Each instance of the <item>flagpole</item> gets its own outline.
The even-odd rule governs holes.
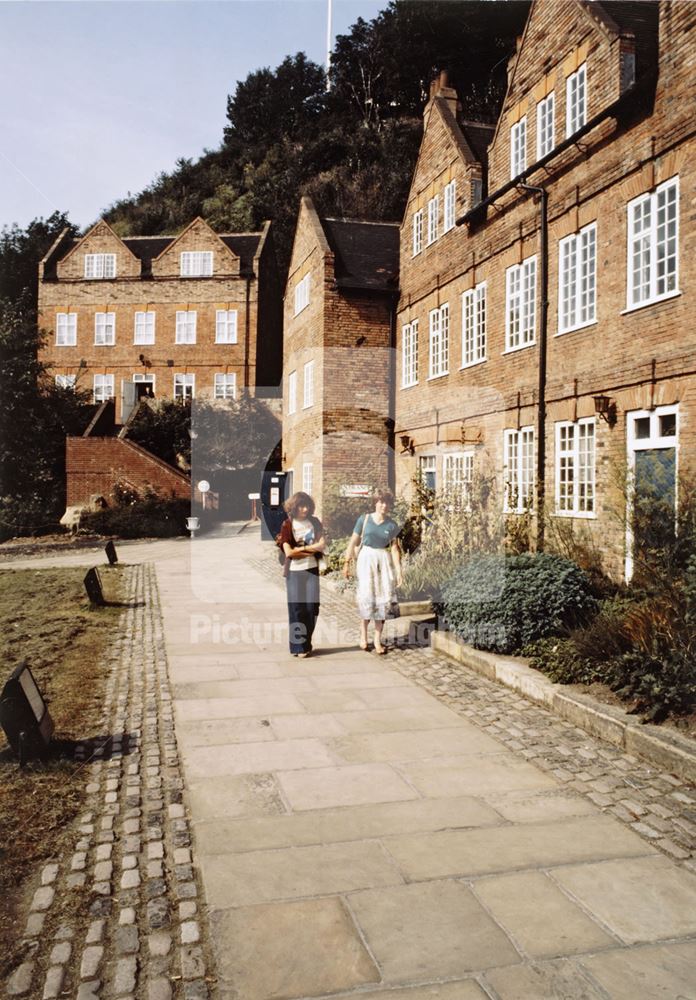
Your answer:
[[[326,75],[327,79],[326,88],[328,92],[331,88],[330,77],[332,44],[333,40],[332,19],[332,12],[333,0],[327,0],[328,7],[327,10],[327,46],[326,69]]]

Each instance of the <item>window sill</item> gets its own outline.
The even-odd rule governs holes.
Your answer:
[[[459,371],[462,371],[473,368],[486,363],[488,359],[486,357],[464,364],[460,365]]]
[[[635,312],[641,309],[646,308],[677,297],[681,296],[681,290],[677,289],[664,295],[633,305],[629,306],[620,313],[620,315],[624,315]]]
[[[314,405],[314,403],[309,403],[311,404],[303,404],[302,410],[304,411],[307,410],[312,409]]]
[[[597,512],[579,512],[559,511],[557,510],[552,512],[551,516],[563,519],[572,519],[593,520],[597,519]]]
[[[75,347],[77,346],[76,342],[74,343],[56,343],[55,346],[56,348]]]
[[[403,390],[415,387],[419,384],[418,380],[415,380],[417,381],[410,383],[406,384],[402,384],[400,387],[402,391]]]
[[[427,242],[426,241],[425,247],[426,249],[436,243],[438,239],[438,237],[436,237],[436,238]]]
[[[434,381],[445,377],[449,375],[449,370],[445,371],[438,374],[428,376],[427,381]]]
[[[598,325],[598,320],[594,318],[594,320],[562,330],[559,330],[552,336],[557,337],[561,337],[571,333],[590,328],[590,327]]]
[[[141,341],[135,341],[133,342],[133,346],[155,346],[155,341],[153,340],[154,341],[149,341],[145,342]]]
[[[99,347],[112,347],[116,346],[115,342],[109,343],[99,343],[95,342],[92,346]]]
[[[506,515],[515,516],[534,515],[534,512],[533,508],[526,508],[521,510],[519,509],[511,510],[513,509],[503,509],[503,513]]]
[[[239,342],[236,340],[232,340],[226,341],[220,340],[216,340],[215,343],[216,345],[227,346],[232,346],[237,344]]]
[[[503,356],[516,353],[525,349],[536,346],[536,339],[529,342],[518,346],[506,348],[502,353],[501,356]]]

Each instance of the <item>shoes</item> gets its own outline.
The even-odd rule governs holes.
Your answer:
[[[310,656],[310,652],[301,652],[297,654],[296,654],[298,658],[307,658]]]

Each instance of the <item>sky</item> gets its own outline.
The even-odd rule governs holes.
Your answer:
[[[81,228],[97,219],[101,211],[118,199],[141,190],[162,171],[170,171],[179,157],[195,158],[220,144],[226,119],[226,98],[253,69],[277,66],[284,57],[303,50],[314,62],[326,63],[327,0],[63,0],[9,0],[0,4],[0,226],[16,223],[24,227],[34,218],[65,210]],[[359,16],[370,20],[387,6],[387,0],[333,0],[333,34],[346,33]]]

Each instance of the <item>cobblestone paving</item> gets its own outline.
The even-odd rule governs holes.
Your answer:
[[[427,647],[416,647],[405,645],[392,645],[386,663],[418,684],[504,745],[551,774],[569,789],[586,796],[602,810],[612,814],[657,848],[696,873],[696,787],[671,774],[661,771],[557,717],[545,708],[529,701],[517,693],[476,673],[446,656]],[[356,626],[356,613],[351,598],[339,596],[324,584],[321,597],[323,614],[333,616],[342,627]],[[269,578],[279,582],[277,563],[259,559],[252,562]],[[388,622],[385,635],[390,635]]]
[[[126,568],[128,603],[110,659],[102,725],[105,735],[78,749],[77,755],[90,772],[86,809],[76,825],[72,852],[47,864],[41,872],[24,933],[25,957],[8,982],[7,995],[47,999],[68,995],[80,1000],[109,998],[205,1000],[208,996],[209,964],[198,907],[199,889],[192,864],[189,826],[182,801],[182,788],[155,575],[152,564]]]

